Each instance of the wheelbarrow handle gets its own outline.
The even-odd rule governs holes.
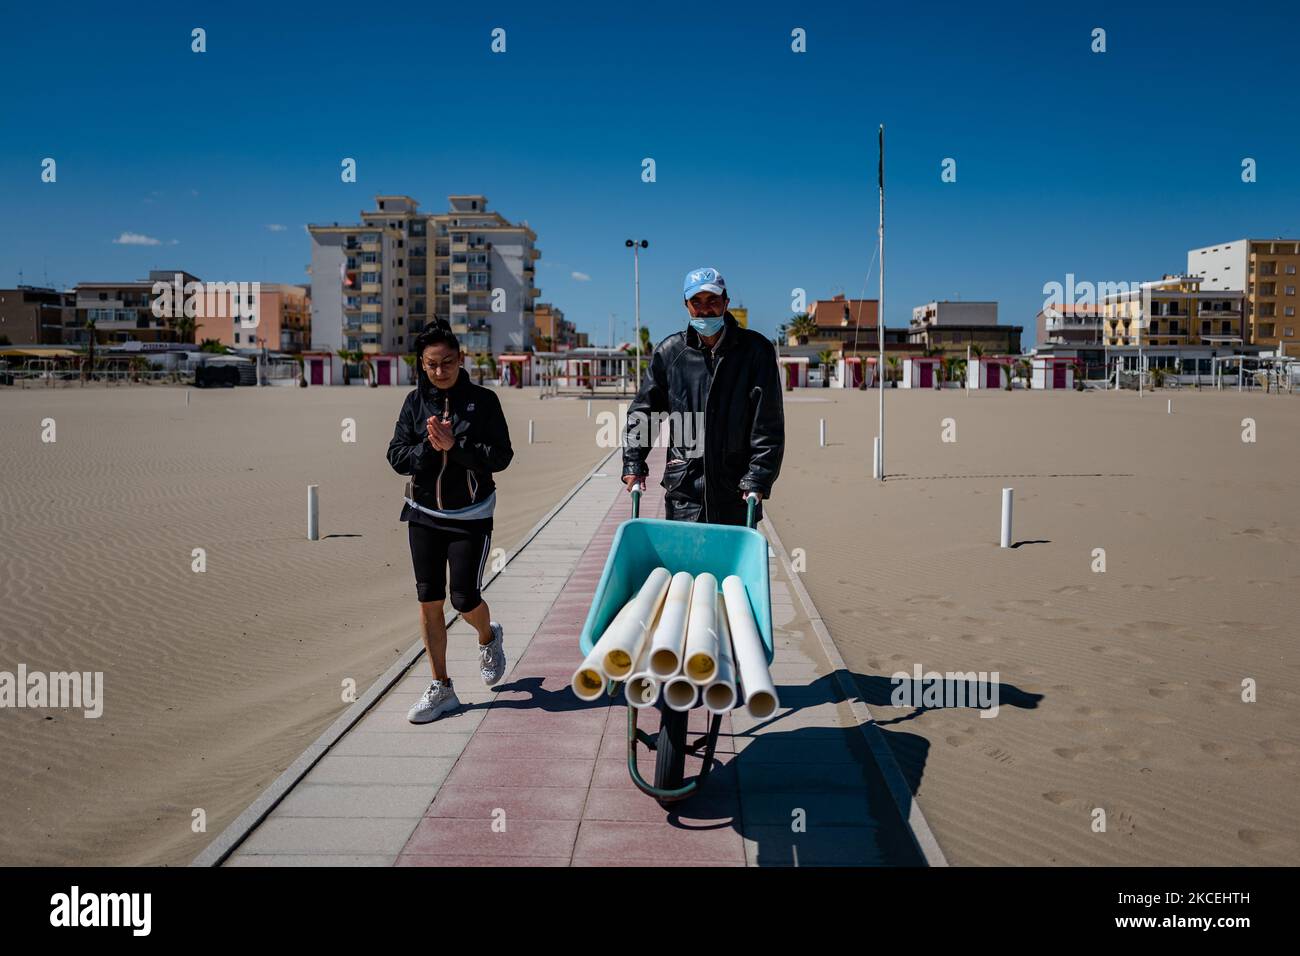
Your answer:
[[[645,485],[643,480],[638,480],[631,485],[630,490],[632,502],[632,518],[639,518],[639,505],[641,496],[644,490]]]
[[[747,502],[747,510],[746,527],[751,528],[755,528],[755,522],[754,518],[756,506],[759,497],[757,493],[752,491],[745,494],[745,498]]]

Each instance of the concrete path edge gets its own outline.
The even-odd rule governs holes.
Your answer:
[[[948,863],[886,740],[866,705],[862,702],[844,661],[811,597],[804,586],[799,573],[794,570],[789,557],[770,519],[765,516],[760,523],[774,551],[778,556],[834,670],[836,683],[857,719],[858,725],[879,768],[901,818],[907,825],[919,851],[929,866],[946,867]]]
[[[426,653],[422,640],[417,640],[352,704],[188,865],[198,867],[213,867],[221,865],[328,752],[403,676]],[[614,447],[550,509],[525,536],[518,546],[507,556],[501,570],[494,571],[484,584],[484,590],[528,545],[578,492],[622,448]],[[460,618],[457,612],[446,624],[449,628]]]

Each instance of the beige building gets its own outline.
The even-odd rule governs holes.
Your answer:
[[[579,336],[573,323],[565,319],[562,311],[551,304],[538,302],[535,307],[534,318],[534,349],[540,351],[563,351],[579,347]]]
[[[531,349],[534,337],[535,301],[540,292],[535,285],[536,235],[526,222],[516,225],[488,207],[488,199],[481,194],[450,195],[448,212],[422,213],[416,200],[404,195],[377,195],[375,210],[362,212],[360,225],[312,225],[311,350],[331,354],[340,349],[376,354],[407,353],[413,339],[434,317],[448,320],[468,354],[494,354]]]
[[[1201,277],[1203,290],[1207,292],[1241,292],[1244,297],[1246,343],[1266,347],[1282,346],[1288,355],[1300,355],[1300,289],[1300,240],[1278,239],[1265,240],[1245,239],[1189,250],[1187,273]]]
[[[262,348],[289,353],[303,353],[310,341],[310,298],[307,286],[269,283],[259,283],[255,294],[256,325],[248,329],[237,316],[242,310],[238,301],[239,292],[229,292],[205,304],[193,338],[196,343],[206,339],[215,339],[228,346],[238,349]]]
[[[1144,287],[1106,296],[1101,304],[1103,336],[1106,344],[1112,346],[1142,345],[1151,347],[1229,344],[1240,344],[1243,340],[1242,292],[1226,290],[1206,291],[1201,275],[1167,275],[1158,282],[1144,283]]]

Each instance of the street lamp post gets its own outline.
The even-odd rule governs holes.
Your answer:
[[[633,384],[634,390],[639,388],[640,380],[641,347],[640,332],[639,309],[639,253],[640,249],[648,248],[648,240],[625,240],[625,246],[633,249],[634,255],[635,318],[635,345],[636,363]]]

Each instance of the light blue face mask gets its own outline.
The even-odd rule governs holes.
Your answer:
[[[725,309],[724,314],[716,317],[693,317],[689,319],[690,324],[700,335],[707,336],[711,336],[720,331],[724,323]]]

